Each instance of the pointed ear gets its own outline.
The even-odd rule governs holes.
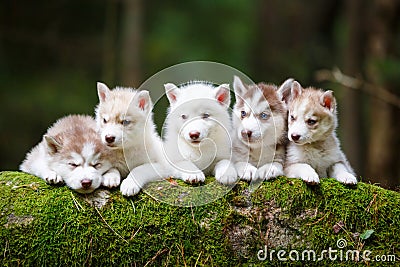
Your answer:
[[[137,107],[146,112],[149,112],[152,108],[152,104],[150,96],[148,91],[146,90],[142,90],[138,92],[137,92],[134,98],[134,102]]]
[[[292,100],[301,95],[303,89],[302,88],[302,87],[299,82],[295,81],[293,81],[291,87],[291,100]]]
[[[324,93],[321,97],[320,100],[321,105],[329,110],[333,112],[334,111],[336,106],[336,102],[334,97],[333,95],[333,91],[329,90],[325,92]]]
[[[290,78],[288,78],[278,89],[277,91],[279,98],[287,104],[289,102],[291,94],[291,88],[294,81],[294,79]]]
[[[179,89],[175,84],[171,83],[166,83],[168,84],[164,84],[164,86],[168,100],[169,100],[170,104],[172,104],[176,102],[179,95]]]
[[[233,87],[235,94],[237,100],[237,96],[243,96],[244,94],[247,90],[247,88],[243,83],[239,77],[235,75],[234,77],[233,86]]]
[[[57,141],[54,137],[46,135],[45,134],[43,138],[45,142],[45,143],[47,146],[48,151],[50,154],[54,154],[58,152],[62,147],[62,144]]]
[[[110,90],[107,86],[106,84],[99,82],[97,82],[97,87],[98,95],[100,102],[104,102],[106,99],[110,91]]]
[[[216,99],[220,104],[229,106],[230,104],[230,93],[229,84],[221,84],[221,85],[216,88],[215,87],[216,92],[215,97]]]

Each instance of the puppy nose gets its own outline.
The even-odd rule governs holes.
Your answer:
[[[110,144],[114,142],[115,140],[115,136],[108,135],[106,136],[105,137],[106,142]]]
[[[189,132],[189,137],[193,140],[197,140],[200,136],[200,132],[196,131],[193,131]]]
[[[242,130],[241,133],[242,137],[246,138],[250,138],[252,135],[252,131],[248,130]]]
[[[293,141],[298,141],[300,139],[301,135],[295,134],[291,134],[291,137]]]
[[[83,179],[81,182],[82,187],[85,189],[87,189],[91,187],[92,183],[93,182],[89,179]]]

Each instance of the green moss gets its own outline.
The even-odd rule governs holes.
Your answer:
[[[361,183],[353,187],[347,187],[331,179],[322,179],[320,186],[307,186],[300,180],[281,177],[263,184],[255,190],[245,182],[240,182],[231,190],[215,184],[213,178],[207,178],[205,187],[176,186],[174,182],[158,182],[150,185],[146,190],[150,195],[141,193],[131,198],[124,198],[117,189],[111,191],[107,204],[101,208],[91,206],[85,196],[73,192],[64,186],[51,186],[36,177],[18,172],[1,172],[0,177],[0,240],[1,262],[4,266],[28,265],[53,266],[63,265],[74,266],[90,265],[101,266],[113,265],[162,266],[170,265],[205,266],[259,265],[279,264],[288,265],[295,262],[280,262],[260,261],[257,257],[258,251],[267,245],[269,250],[312,249],[319,252],[330,247],[337,249],[336,243],[341,237],[347,241],[347,249],[371,250],[373,255],[394,254],[399,262],[400,194],[372,185]],[[370,229],[375,231],[366,241],[356,236]],[[325,261],[321,262],[305,262],[317,265],[332,263],[346,265],[350,262]],[[213,194],[224,192],[216,201],[210,201]],[[210,199],[197,199],[204,196],[204,190],[209,191]],[[203,205],[199,206],[192,205],[201,201]],[[179,207],[164,203],[176,203]],[[360,264],[351,260],[352,265]],[[160,196],[164,202],[157,201]]]

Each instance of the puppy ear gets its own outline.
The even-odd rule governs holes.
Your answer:
[[[147,90],[138,91],[134,98],[134,102],[137,107],[146,112],[148,112],[151,110],[152,106],[152,104],[150,96],[148,91]]]
[[[288,79],[284,81],[282,85],[279,87],[277,91],[279,98],[287,104],[289,102],[291,94],[291,90],[294,79],[290,78],[288,78]]]
[[[106,84],[99,82],[97,82],[97,87],[98,95],[100,102],[104,102],[106,99],[110,91],[110,90],[107,86]]]
[[[47,147],[49,153],[52,155],[56,153],[62,148],[62,144],[53,137],[48,135],[44,135],[43,138]]]
[[[171,83],[166,83],[168,84],[164,84],[164,86],[168,100],[169,100],[170,104],[172,104],[176,102],[179,95],[179,89],[175,84]]]
[[[302,87],[299,82],[295,81],[293,81],[291,87],[291,100],[292,100],[301,95],[303,89],[302,88]]]
[[[237,100],[238,96],[243,96],[247,90],[247,87],[246,87],[238,76],[234,75],[233,87],[235,94]]]
[[[229,106],[230,104],[230,93],[229,84],[222,84],[215,89],[216,91],[215,97],[216,99],[220,104]]]
[[[332,112],[334,111],[336,106],[336,102],[334,97],[333,95],[333,91],[329,90],[325,92],[324,93],[321,97],[320,100],[321,105],[326,108]]]

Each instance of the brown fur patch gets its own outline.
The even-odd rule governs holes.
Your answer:
[[[55,123],[54,126],[49,129],[47,134],[53,137],[62,145],[61,151],[69,152],[73,151],[77,153],[81,153],[85,143],[89,143],[93,144],[94,148],[94,153],[99,153],[104,150],[105,146],[102,143],[99,135],[96,131],[96,124],[93,118],[89,117],[89,116],[71,115],[60,120]]]
[[[263,98],[260,98],[259,103],[264,101],[267,100],[272,112],[275,112],[282,113],[286,112],[286,109],[283,103],[279,97],[277,91],[278,89],[276,85],[263,83],[258,83],[257,86],[250,86],[250,88],[248,88],[253,90],[253,95],[255,92],[255,90],[261,90],[262,94],[263,94]]]
[[[301,94],[294,99],[289,104],[289,109],[292,110],[296,106],[300,105],[303,101],[307,100],[313,107],[315,111],[315,115],[320,117],[325,115],[329,110],[321,105],[321,98],[324,93],[323,89],[318,89],[313,87],[309,87],[304,89],[303,89]],[[333,100],[334,110],[336,110],[336,102],[334,98]]]

